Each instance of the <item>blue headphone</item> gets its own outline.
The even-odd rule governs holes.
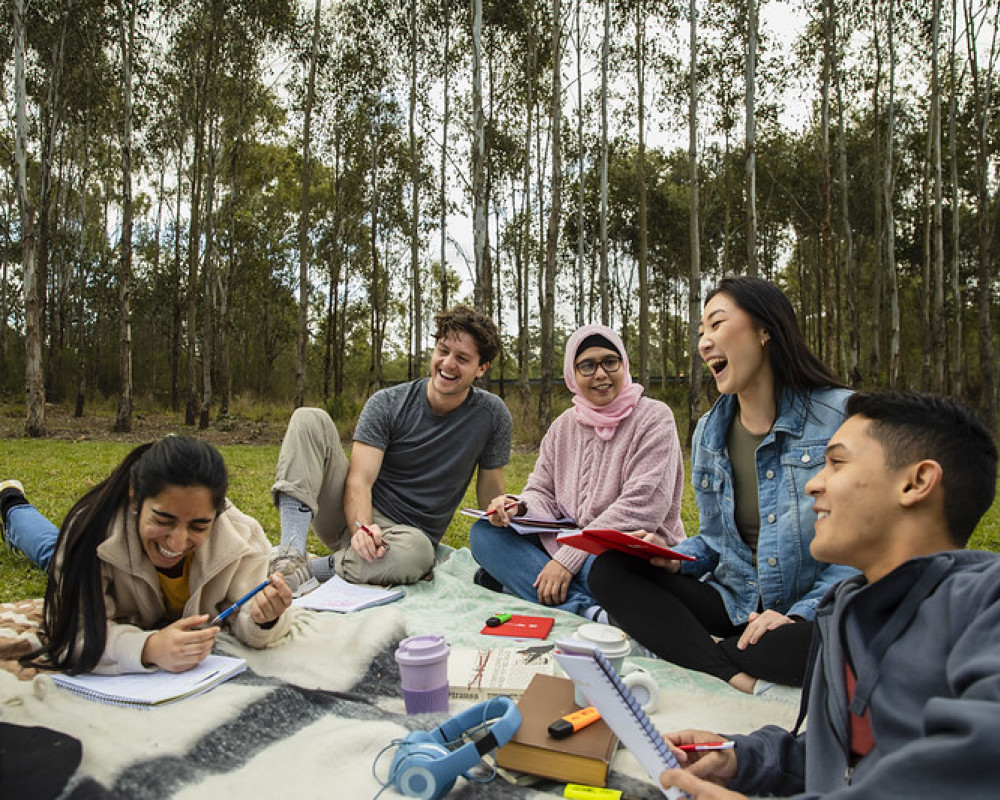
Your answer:
[[[443,796],[451,789],[458,777],[478,764],[483,755],[507,743],[521,725],[522,717],[515,703],[508,697],[501,696],[483,702],[469,708],[431,731],[413,731],[401,742],[390,766],[389,779],[400,794],[425,800],[434,800]],[[473,740],[454,749],[466,732],[472,732]],[[476,735],[477,730],[487,726],[481,735]]]

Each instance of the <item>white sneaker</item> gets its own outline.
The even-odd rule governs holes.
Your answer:
[[[273,548],[267,574],[280,573],[296,598],[308,593],[319,586],[319,582],[313,574],[307,557],[286,544]]]
[[[7,489],[15,489],[25,496],[25,491],[22,483],[15,479],[8,479],[0,482],[0,492],[1,492]]]

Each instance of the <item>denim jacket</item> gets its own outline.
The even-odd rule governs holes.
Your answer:
[[[826,443],[845,418],[844,407],[850,392],[845,389],[817,389],[805,395],[788,390],[783,394],[775,423],[756,451],[760,528],[756,566],[751,551],[736,530],[732,468],[725,442],[727,429],[738,407],[736,396],[723,395],[697,423],[692,446],[692,478],[700,520],[699,534],[673,547],[697,560],[682,563],[682,573],[702,578],[720,592],[733,625],[743,625],[759,607],[812,620],[819,600],[832,585],[856,572],[848,567],[817,562],[809,552],[815,518],[811,499],[804,491],[805,484],[823,468]]]

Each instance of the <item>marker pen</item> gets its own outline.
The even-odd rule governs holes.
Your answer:
[[[563,739],[597,721],[601,718],[599,713],[595,707],[590,706],[562,717],[548,726],[548,732],[551,737],[557,739]]]
[[[512,614],[508,613],[498,613],[489,617],[485,622],[486,626],[491,627],[496,627],[508,621],[512,618]]]

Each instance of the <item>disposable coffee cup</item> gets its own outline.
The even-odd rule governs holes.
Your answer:
[[[395,653],[395,657],[400,669],[401,683],[406,712],[410,714],[433,712],[447,712],[449,703],[449,690],[447,665],[450,649],[441,634],[428,634],[409,637],[401,641]]]
[[[632,651],[627,635],[619,629],[613,626],[596,623],[589,623],[579,626],[573,637],[593,645],[600,649],[615,670],[620,674],[626,657]],[[574,694],[574,699],[577,704],[583,707],[591,705],[578,686]]]

